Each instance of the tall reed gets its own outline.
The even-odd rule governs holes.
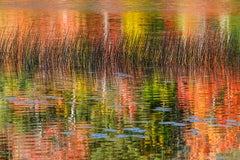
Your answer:
[[[138,35],[134,34],[130,35],[119,35],[120,39],[112,40],[107,34],[100,37],[95,37],[89,34],[85,34],[80,31],[74,34],[69,32],[59,35],[57,32],[49,33],[43,36],[38,32],[27,29],[17,29],[11,32],[3,31],[0,34],[0,59],[2,66],[15,69],[34,69],[53,70],[61,68],[69,70],[95,71],[106,70],[110,72],[114,70],[124,70],[129,68],[159,67],[167,66],[191,68],[195,68],[203,66],[208,67],[213,67],[221,65],[226,65],[239,64],[239,48],[240,41],[236,38],[239,33],[233,32],[230,34],[218,31],[198,36],[186,36],[182,34],[176,34],[176,32],[164,32],[159,35],[146,34]]]

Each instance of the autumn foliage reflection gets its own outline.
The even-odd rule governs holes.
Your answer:
[[[190,125],[190,129],[185,131],[185,139],[188,145],[191,149],[189,155],[189,159],[206,159],[207,156],[210,159],[214,159],[218,155],[231,152],[233,148],[239,150],[239,141],[238,137],[239,131],[239,106],[239,93],[240,89],[239,82],[239,76],[236,72],[232,72],[220,70],[213,73],[207,73],[199,74],[188,76],[182,76],[178,78],[178,93],[179,107],[185,110],[186,114],[186,118],[193,117],[189,119]]]
[[[0,126],[0,159],[81,159],[108,158],[143,159],[164,158],[169,159],[177,157],[192,159],[214,159],[219,155],[230,153],[232,149],[239,150],[239,93],[240,89],[239,84],[239,33],[230,29],[231,20],[229,15],[233,7],[226,1],[206,1],[172,0],[161,3],[157,1],[136,1],[128,0],[115,2],[105,1],[97,2],[93,6],[84,1],[76,1],[90,10],[84,11],[74,8],[73,2],[61,8],[63,1],[59,1],[56,7],[61,7],[56,10],[52,8],[53,2],[38,2],[40,8],[34,9],[34,2],[24,1],[28,9],[19,8],[19,2],[2,10],[0,14],[0,65],[1,69],[0,86],[1,99]],[[179,122],[180,126],[171,125],[175,122]],[[112,10],[120,5],[118,12]],[[148,11],[150,5],[156,7]],[[100,2],[101,9],[96,9]],[[169,67],[174,69],[168,73]],[[203,69],[204,73],[196,70]]]

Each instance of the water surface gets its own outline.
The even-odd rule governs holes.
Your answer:
[[[88,45],[87,40],[99,41],[106,45],[104,54],[111,58],[115,56],[110,47],[119,45],[119,38],[125,36],[137,44],[127,44],[133,48],[137,45],[143,47],[141,34],[159,35],[179,33],[191,39],[200,36],[202,40],[212,33],[223,33],[227,35],[233,34],[239,27],[239,1],[199,1],[181,0],[161,1],[156,0],[146,1],[134,1],[130,0],[116,1],[50,1],[0,1],[0,36],[1,48],[6,49],[1,52],[0,85],[0,159],[120,159],[239,159],[239,135],[240,117],[239,110],[240,88],[239,65],[227,66],[223,64],[212,67],[205,65],[197,68],[172,66],[147,65],[142,63],[136,64],[115,63],[99,65],[99,57],[88,57],[88,50],[81,51],[86,54],[86,62],[82,67],[69,57],[73,52],[60,46],[69,46],[75,39],[84,35],[80,44],[84,47]],[[33,52],[28,46],[37,46]],[[46,46],[55,46],[50,52]],[[13,47],[17,48],[15,53],[10,52]],[[51,53],[52,57],[46,56],[44,52]],[[62,56],[58,54],[59,50],[66,55]],[[96,61],[87,62],[91,58]]]

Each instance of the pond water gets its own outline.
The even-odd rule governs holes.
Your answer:
[[[198,67],[166,65],[155,65],[139,60],[146,55],[138,56],[137,61],[127,61],[127,57],[117,61],[114,56],[123,58],[117,54],[120,49],[134,52],[135,47],[142,48],[143,44],[147,45],[146,51],[151,51],[146,57],[151,57],[153,53],[150,46],[141,35],[162,35],[179,33],[188,40],[200,37],[204,44],[206,36],[212,33],[222,33],[229,38],[232,34],[239,43],[240,37],[235,33],[240,27],[240,2],[236,0],[162,0],[120,0],[116,1],[104,0],[92,0],[88,1],[76,0],[67,1],[63,0],[55,1],[37,0],[33,1],[23,0],[14,1],[0,0],[0,7],[0,152],[0,159],[26,160],[35,159],[54,159],[58,160],[67,159],[149,159],[153,160],[162,159],[187,159],[191,160],[204,159],[240,159],[240,80],[239,63],[235,65],[228,65],[221,63],[213,67],[203,64]],[[76,53],[82,52],[80,61],[73,50],[75,44],[77,49]],[[93,50],[97,53],[105,51],[103,55],[88,54]],[[111,59],[110,65],[101,56]],[[221,42],[211,37],[215,43]],[[125,41],[123,37],[130,39]],[[106,45],[104,49],[100,45]],[[134,62],[139,64],[128,64]]]

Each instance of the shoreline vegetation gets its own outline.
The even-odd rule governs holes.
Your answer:
[[[81,72],[87,72],[92,71],[97,72],[105,70],[110,72],[131,70],[139,68],[167,67],[191,69],[205,68],[212,69],[224,66],[239,66],[240,44],[237,31],[229,34],[218,31],[209,32],[202,35],[185,35],[171,31],[158,34],[146,34],[138,35],[133,33],[132,35],[121,35],[117,38],[113,39],[109,35],[95,36],[88,34],[84,34],[80,31],[74,34],[69,32],[61,33],[46,33],[43,37],[39,32],[28,29],[19,29],[12,31],[0,31],[0,59],[1,67],[6,67],[10,70],[47,70],[77,70]]]

